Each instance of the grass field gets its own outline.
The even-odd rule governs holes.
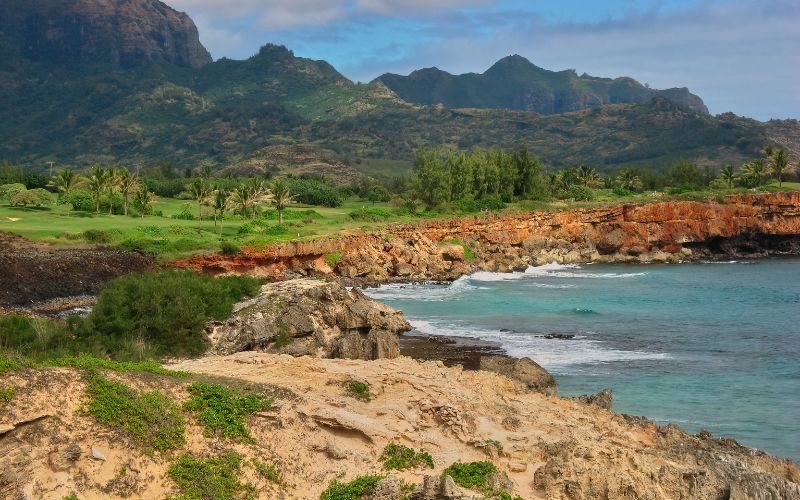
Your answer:
[[[373,203],[351,199],[338,208],[316,207],[295,204],[287,210],[284,225],[278,228],[275,219],[260,218],[258,225],[248,224],[250,232],[239,230],[245,222],[238,216],[227,214],[220,234],[214,224],[209,208],[204,208],[204,221],[176,219],[172,217],[186,211],[196,215],[197,207],[194,202],[169,198],[160,198],[153,206],[162,216],[133,217],[119,215],[93,214],[71,211],[64,205],[41,208],[10,207],[7,202],[0,202],[0,230],[16,233],[32,240],[59,245],[90,243],[100,243],[156,253],[161,260],[177,259],[195,254],[219,251],[222,240],[239,246],[258,245],[298,239],[309,239],[336,235],[344,231],[374,231],[388,224],[418,221],[420,216],[401,215],[387,203]],[[536,210],[566,210],[574,208],[586,208],[621,203],[642,203],[673,200],[704,200],[734,193],[748,193],[753,191],[741,189],[729,191],[703,191],[670,195],[647,192],[622,197],[614,195],[610,190],[598,189],[592,202],[556,201],[549,202],[525,201],[508,205],[504,211],[509,213]],[[800,183],[784,183],[782,190],[800,190]],[[443,214],[425,213],[423,218],[452,217],[458,214]],[[763,188],[767,191],[778,191],[776,183]],[[362,212],[366,208],[368,212],[362,217],[354,217],[350,214]],[[373,209],[387,218],[368,213]],[[313,210],[312,214],[299,214],[308,210]]]

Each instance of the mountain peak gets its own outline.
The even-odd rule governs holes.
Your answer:
[[[0,45],[18,47],[17,55],[29,60],[54,64],[109,63],[125,67],[139,66],[149,62],[162,61],[179,66],[197,68],[212,62],[211,56],[200,42],[196,26],[189,16],[172,8],[157,0],[3,0],[0,10]]]

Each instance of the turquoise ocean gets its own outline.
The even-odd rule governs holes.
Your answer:
[[[656,265],[546,265],[515,273],[478,272],[449,284],[389,285],[366,291],[369,295],[405,312],[414,329],[410,334],[466,337],[498,343],[509,355],[530,357],[556,375],[560,395],[590,394],[609,386],[614,392],[614,411],[647,417],[659,423],[674,422],[691,433],[706,429],[716,435],[734,438],[740,443],[800,462],[800,258]],[[571,338],[545,338],[556,334]]]

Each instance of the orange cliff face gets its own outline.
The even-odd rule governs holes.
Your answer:
[[[247,247],[240,256],[209,255],[178,262],[173,265],[218,274],[252,274],[278,279],[303,275],[336,275],[358,283],[372,284],[386,281],[447,280],[478,270],[507,272],[545,263],[616,262],[673,262],[717,255],[763,255],[779,253],[800,254],[800,191],[769,194],[726,196],[724,200],[665,202],[642,205],[622,205],[592,209],[443,219],[416,224],[392,226],[379,233],[363,233],[338,238],[287,242],[261,247]],[[326,262],[325,256],[341,251],[342,257],[333,267]],[[457,238],[462,245],[452,243]]]

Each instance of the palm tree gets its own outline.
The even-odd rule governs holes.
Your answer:
[[[587,187],[596,187],[600,181],[600,177],[597,172],[595,168],[592,168],[585,165],[581,165],[576,172],[576,176],[580,182],[582,184]]]
[[[779,183],[779,187],[782,187],[782,177],[788,165],[788,162],[785,151],[781,149],[776,149],[770,157],[770,165],[772,172],[778,179]]]
[[[100,200],[102,195],[107,189],[110,177],[110,171],[98,165],[94,165],[91,169],[87,179],[87,184],[95,200],[96,210],[95,214],[99,214],[100,208]]]
[[[291,201],[293,197],[291,194],[289,184],[284,180],[280,179],[272,182],[271,193],[271,200],[278,214],[278,221],[279,225],[282,225],[283,219],[283,211]]]
[[[772,157],[775,151],[775,146],[768,144],[762,150],[765,155],[768,159]]]
[[[266,183],[262,179],[256,178],[252,178],[247,185],[247,187],[250,191],[250,200],[252,207],[252,215],[254,220],[256,217],[256,210],[258,204],[270,199],[269,189]]]
[[[744,171],[747,176],[754,181],[756,187],[760,187],[763,183],[763,179],[766,173],[766,164],[764,158],[759,158],[755,160],[744,165],[743,168]]]
[[[641,180],[637,174],[632,170],[626,168],[619,173],[617,177],[617,182],[620,187],[627,190],[632,191],[637,191],[642,188],[642,184]]]
[[[245,221],[249,213],[249,208],[251,201],[251,191],[247,185],[242,184],[233,190],[230,194],[228,200],[229,204],[238,207],[242,216]]]
[[[129,197],[139,186],[139,180],[137,174],[132,174],[129,170],[122,168],[117,171],[116,174],[117,184],[122,195],[123,195],[124,205],[124,215],[128,215]]]
[[[108,214],[111,215],[113,214],[113,208],[114,194],[115,190],[119,185],[119,179],[116,172],[115,168],[109,168],[106,171],[107,180],[106,178],[106,190],[108,194],[109,204],[109,210]]]
[[[217,227],[217,220],[219,215],[219,234],[222,235],[225,212],[228,206],[228,193],[218,185],[214,191],[213,203],[215,227]]]
[[[211,195],[212,191],[212,187],[204,178],[197,178],[192,181],[188,187],[188,189],[197,203],[198,207],[198,219],[200,228],[202,225],[202,205],[207,202]]]
[[[81,185],[83,181],[82,177],[69,168],[61,168],[48,184],[56,189],[65,195],[69,194]]]
[[[141,184],[139,189],[134,195],[133,201],[135,205],[139,211],[142,218],[144,217],[150,206],[155,200],[155,195],[151,192],[150,192],[145,184]]]
[[[736,177],[733,165],[724,165],[720,172],[720,175],[723,181],[727,183],[729,189],[732,189]]]

